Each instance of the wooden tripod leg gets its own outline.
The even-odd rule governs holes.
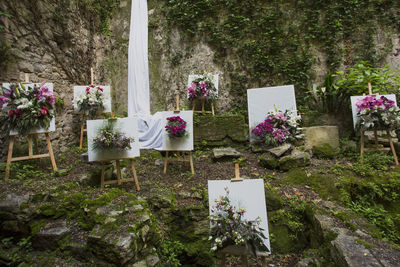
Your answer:
[[[193,113],[195,110],[196,104],[196,100],[193,100],[192,109]]]
[[[226,253],[222,253],[221,256],[221,262],[220,266],[223,267],[227,266],[226,265]]]
[[[31,157],[33,156],[33,150],[32,135],[29,135],[27,136],[28,140],[28,156]]]
[[[82,114],[81,121],[80,138],[80,143],[79,148],[82,148],[83,146],[83,138],[85,123],[84,117]]]
[[[399,164],[396,152],[394,146],[392,138],[389,130],[388,129],[387,133],[389,141],[390,147],[392,151],[395,161],[395,164],[398,165],[399,165]]]
[[[203,97],[201,100],[202,109],[202,113],[206,112],[205,111],[205,100]]]
[[[248,262],[247,255],[243,255],[241,256],[242,266],[244,267],[248,267]]]
[[[211,105],[212,115],[214,116],[215,115],[214,108],[214,104],[212,101]]]
[[[33,135],[33,141],[34,147],[36,151],[37,154],[39,154],[38,142],[37,135]]]
[[[261,256],[261,261],[262,267],[267,267],[267,265],[266,256]]]
[[[117,160],[116,161],[117,175],[118,185],[119,185],[123,184],[121,182],[121,171],[120,162],[121,161]]]
[[[166,174],[168,161],[168,151],[166,151],[166,153],[164,161],[164,172],[163,170],[164,174]]]
[[[53,152],[51,143],[49,135],[49,133],[45,133],[47,145],[48,149],[51,162],[53,169],[53,171],[57,171],[57,168],[54,155]]]
[[[380,147],[379,146],[377,132],[378,131],[374,130],[374,139],[376,148]]]
[[[104,189],[105,181],[104,182],[105,176],[105,169],[104,162],[100,163],[102,164],[101,179],[101,189]]]
[[[136,187],[137,191],[140,191],[140,186],[138,181],[136,172],[133,159],[130,159],[131,169],[133,174]]]
[[[7,160],[6,167],[5,178],[4,178],[6,182],[8,180],[10,173],[10,169],[12,160],[13,148],[14,144],[15,136],[10,136],[9,143],[8,155]]]
[[[360,150],[361,158],[361,162],[363,161],[364,147],[364,131],[361,131],[361,152]]]
[[[194,174],[195,173],[194,170],[193,160],[192,151],[190,151],[189,154],[189,160],[191,169],[191,173]]]

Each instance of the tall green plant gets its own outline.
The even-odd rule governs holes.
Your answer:
[[[384,67],[374,67],[366,62],[362,61],[353,67],[347,69],[343,71],[339,71],[335,74],[338,78],[336,84],[339,90],[349,95],[361,95],[364,93],[368,94],[368,83],[371,83],[373,93],[385,94],[386,93],[393,93],[398,94],[399,90],[400,82],[400,76],[396,72],[400,71],[398,67],[397,68],[391,67],[388,65]]]
[[[362,61],[361,62],[352,67],[339,71],[334,74],[329,73],[326,78],[322,86],[318,87],[314,84],[307,97],[309,107],[322,113],[336,114],[348,110],[350,106],[350,96],[368,94],[368,83],[371,83],[373,93],[385,94],[390,93],[398,95],[400,94],[400,76],[395,72],[400,71],[400,69],[389,66],[381,67],[373,67],[366,62]]]

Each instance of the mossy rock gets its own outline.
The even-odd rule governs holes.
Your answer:
[[[310,163],[310,154],[306,152],[298,151],[300,150],[294,150],[291,155],[286,156],[282,157],[279,161],[279,169],[286,171],[297,168],[302,167],[308,166]]]
[[[259,156],[259,165],[265,168],[270,169],[277,169],[279,165],[278,159],[274,157],[274,156],[269,153],[264,153],[263,155]]]
[[[277,210],[281,208],[283,204],[283,202],[278,193],[272,190],[265,190],[265,196],[267,208],[268,211],[272,211]]]
[[[334,158],[336,153],[335,152],[331,145],[327,143],[323,143],[323,144],[315,146],[312,149],[313,154],[316,158],[321,159],[332,159]]]

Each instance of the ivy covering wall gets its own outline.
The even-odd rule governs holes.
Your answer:
[[[392,40],[393,34],[398,33],[400,26],[400,1],[394,0],[280,0],[258,1],[224,0],[165,0],[165,10],[169,25],[178,27],[188,42],[205,41],[216,51],[216,63],[222,66],[231,79],[230,93],[245,102],[246,89],[259,86],[270,86],[284,84],[294,84],[300,105],[314,78],[315,54],[319,52],[324,58],[324,69],[327,73],[336,71],[344,66],[350,66],[362,60],[367,61],[376,66],[384,65],[384,60],[393,47]]]

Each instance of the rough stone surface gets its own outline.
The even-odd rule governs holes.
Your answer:
[[[273,155],[277,157],[280,157],[289,151],[292,147],[292,145],[290,144],[283,144],[283,145],[266,150]]]
[[[89,236],[88,243],[92,252],[100,258],[104,259],[111,262],[118,264],[125,264],[133,258],[135,254],[135,240],[138,238],[135,234],[123,231],[122,232],[114,231],[106,231],[102,227],[98,225],[92,231]]]
[[[217,146],[230,145],[236,143],[242,143],[248,141],[248,128],[246,124],[243,116],[236,115],[226,116],[210,116],[207,115],[203,116],[195,116],[194,121],[194,144],[199,145],[206,144],[210,146]]]
[[[336,151],[339,147],[339,131],[337,126],[315,126],[313,127],[305,127],[304,126],[303,131],[305,135],[305,141],[306,139],[305,145],[307,149],[311,149],[315,146],[317,146],[326,143],[330,145]]]
[[[287,171],[294,168],[302,167],[306,166],[310,164],[310,159],[311,157],[309,153],[297,150],[293,150],[291,154],[287,156],[282,157],[279,161],[279,168],[282,170]]]
[[[342,266],[356,267],[360,266],[383,267],[378,261],[372,254],[372,253],[361,244],[356,241],[356,237],[345,234],[339,234],[337,238],[331,242],[332,246],[332,251],[331,253],[337,263],[338,263]]]
[[[4,212],[8,212],[13,213],[15,214],[19,212],[21,205],[28,202],[30,197],[30,195],[22,195],[8,194],[5,199],[0,201],[0,211]],[[0,217],[1,219],[1,215]]]
[[[57,221],[48,224],[40,229],[40,230],[36,235],[34,238],[33,242],[33,246],[37,249],[51,249],[55,247],[57,243],[58,242],[71,233],[71,230],[67,226],[65,221]]]
[[[224,159],[235,158],[239,158],[241,155],[242,154],[235,149],[230,147],[227,148],[217,148],[213,149],[213,157],[215,160]]]

